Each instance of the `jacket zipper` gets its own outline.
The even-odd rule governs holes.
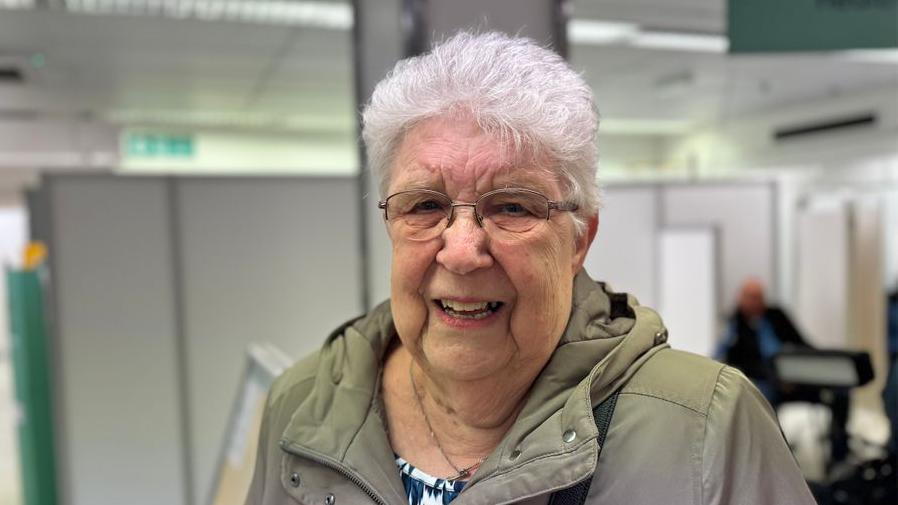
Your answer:
[[[317,463],[336,471],[353,483],[369,496],[370,499],[379,505],[388,505],[386,501],[363,481],[353,473],[348,470],[337,462],[321,457],[313,453],[309,453],[290,446],[286,442],[282,441],[281,448],[286,452],[293,455],[311,460]]]

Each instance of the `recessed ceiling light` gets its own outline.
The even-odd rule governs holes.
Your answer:
[[[34,9],[36,2],[36,0],[0,0],[0,9]]]
[[[206,21],[224,21],[303,26],[342,30],[349,30],[353,24],[353,12],[350,3],[337,2],[270,0],[72,0],[65,0],[65,8],[71,12],[94,15],[158,16],[177,19],[196,19]],[[0,0],[0,2],[13,2],[25,0]]]

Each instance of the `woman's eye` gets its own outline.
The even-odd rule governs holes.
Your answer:
[[[431,212],[438,211],[442,210],[442,206],[439,202],[432,200],[428,200],[416,203],[412,208],[411,212],[416,213],[426,213]]]
[[[509,202],[501,205],[500,209],[501,213],[506,215],[513,216],[521,216],[529,214],[529,212],[524,205],[519,203]]]

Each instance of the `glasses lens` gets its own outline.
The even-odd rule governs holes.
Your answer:
[[[387,215],[389,220],[408,234],[418,235],[434,228],[446,219],[451,208],[451,200],[446,196],[439,193],[423,190],[400,192],[391,196],[387,201]]]
[[[549,211],[547,198],[537,193],[523,190],[509,189],[489,194],[480,200],[478,204],[478,213],[485,219],[503,230],[514,232],[522,232],[531,229],[541,221],[546,221]]]

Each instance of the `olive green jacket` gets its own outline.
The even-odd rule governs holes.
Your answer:
[[[531,388],[526,404],[511,429],[452,504],[456,505],[545,504],[552,492],[594,476],[587,503],[604,505],[769,504],[803,505],[814,502],[779,429],[770,407],[740,372],[705,358],[668,348],[667,334],[657,314],[622,295],[611,293],[582,272],[576,277],[570,321],[554,354]],[[276,381],[270,392],[262,428],[256,469],[247,500],[249,505],[343,505],[370,504],[399,505],[407,502],[386,432],[379,385],[382,360],[395,331],[388,302],[332,333],[321,350],[296,364]],[[620,388],[620,395],[598,464],[597,430],[591,408]]]

